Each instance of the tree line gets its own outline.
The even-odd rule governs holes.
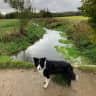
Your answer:
[[[80,7],[78,12],[71,12],[57,13],[51,13],[49,10],[45,11],[47,10],[42,10],[38,13],[32,13],[31,11],[31,17],[55,17],[70,16],[75,16],[82,15],[86,16],[91,17],[91,20],[96,22],[96,11],[95,13],[96,9],[96,0],[81,0],[82,4],[82,6]],[[20,12],[24,11],[25,7],[24,9],[24,0],[5,0],[6,3],[7,1],[10,5],[12,7],[18,10],[19,10],[19,11],[7,14],[4,16],[1,14],[0,13],[0,18],[17,18],[18,16],[18,12]],[[31,7],[32,6],[27,7],[30,9]]]
[[[49,11],[42,10],[38,13],[35,13],[31,12],[30,14],[31,18],[46,18],[50,17],[48,18],[53,17],[58,17],[71,16],[80,16],[81,14],[81,12],[71,12],[73,11],[69,12],[65,12],[57,13],[53,13]],[[13,12],[9,13],[5,15],[0,14],[0,19],[6,18],[4,19],[10,19],[19,18],[20,14],[19,12]],[[21,14],[22,14],[22,13],[21,12]]]

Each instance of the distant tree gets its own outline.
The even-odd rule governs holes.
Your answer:
[[[30,21],[31,18],[30,18],[31,16],[30,15],[31,14],[31,4],[30,4],[31,3],[30,0],[5,0],[5,2],[8,2],[12,8],[15,8],[17,10],[17,13],[18,13],[18,17],[20,21],[20,31],[21,33],[24,33],[24,29],[26,25]],[[25,4],[25,3],[27,3]],[[26,2],[25,2],[26,1]],[[27,5],[26,5],[27,4]],[[12,15],[12,14],[11,15]],[[16,15],[17,15],[17,14]]]
[[[80,11],[74,12],[76,11],[69,11],[67,12],[63,12],[55,13],[51,13],[53,17],[58,17],[71,16],[80,16],[81,14],[81,12]]]
[[[40,17],[52,17],[52,16],[51,12],[47,9],[48,10],[42,9],[44,10],[40,10]]]
[[[48,17],[52,17],[52,13],[50,12],[48,8],[47,9],[46,13]]]
[[[96,22],[96,0],[81,0],[82,4],[82,6],[83,7],[79,8],[83,14],[92,18],[92,20]]]
[[[6,19],[15,19],[13,18],[17,19],[16,18],[18,19],[18,14],[20,13],[16,12],[11,12],[13,13],[7,13],[5,16]]]
[[[5,0],[5,2],[8,2],[11,6],[12,8],[16,8],[17,10],[22,11],[24,8],[24,0]]]
[[[3,19],[4,17],[5,16],[0,13],[0,19]]]

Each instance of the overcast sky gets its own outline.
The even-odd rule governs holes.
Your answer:
[[[34,7],[38,9],[42,9],[47,8],[51,11],[54,12],[58,12],[71,11],[77,11],[77,9],[80,5],[81,4],[80,1],[82,0],[33,0],[33,5],[32,3],[33,7]],[[10,8],[9,4],[3,2],[5,1],[1,0],[0,1],[0,12],[4,13],[8,12],[7,13],[11,11],[11,12],[15,9]]]

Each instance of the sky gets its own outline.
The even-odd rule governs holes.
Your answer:
[[[33,7],[38,9],[38,10],[46,8],[44,9],[48,8],[51,12],[58,12],[73,11],[77,11],[77,8],[81,5],[81,1],[80,3],[81,0],[30,0],[33,2],[32,5]],[[14,9],[9,6],[9,4],[3,2],[5,1],[1,0],[0,1],[0,12],[4,14],[7,13],[15,11],[14,10]]]
[[[13,12],[15,10],[12,8],[10,8],[9,4],[3,2],[5,1],[1,0],[0,1],[0,13],[6,14],[5,13]]]

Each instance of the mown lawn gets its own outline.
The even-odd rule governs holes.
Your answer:
[[[67,20],[65,19],[70,20],[76,20],[74,21],[79,20],[77,21],[82,20],[88,20],[89,18],[88,17],[80,16],[70,16],[66,17],[57,17],[54,19],[61,20]]]

